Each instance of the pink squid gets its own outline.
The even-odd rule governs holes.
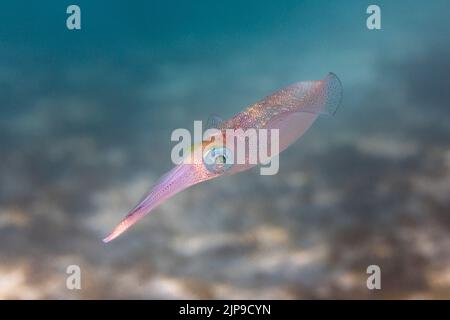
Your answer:
[[[262,100],[254,104],[232,118],[217,125],[217,134],[224,134],[226,129],[240,129],[244,131],[250,129],[278,129],[279,143],[278,153],[285,149],[303,135],[310,127],[320,114],[327,114],[334,115],[342,100],[342,85],[336,74],[330,73],[324,80],[298,82],[276,92]],[[159,179],[156,184],[140,203],[129,212],[126,216],[103,241],[108,242],[116,238],[143,217],[171,197],[189,187],[214,178],[244,171],[255,166],[247,160],[242,163],[238,163],[228,155],[233,153],[224,135],[219,146],[212,137],[192,146],[191,152],[200,151],[202,161],[193,161],[193,154],[188,154],[181,162]],[[277,155],[272,152],[271,157]]]

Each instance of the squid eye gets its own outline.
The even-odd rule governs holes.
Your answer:
[[[231,150],[224,147],[214,147],[208,150],[207,150],[203,157],[205,166],[210,172],[215,173],[223,173],[229,169],[233,166],[233,156]]]

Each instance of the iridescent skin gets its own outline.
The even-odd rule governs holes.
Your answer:
[[[226,141],[224,133],[226,129],[275,129],[279,129],[279,153],[285,149],[305,133],[320,114],[334,114],[339,106],[342,98],[342,86],[336,75],[330,73],[324,80],[299,82],[280,90],[249,107],[232,118],[222,123],[218,129],[222,130],[224,145]],[[135,207],[127,215],[103,241],[108,242],[116,238],[140,219],[169,198],[190,186],[227,174],[232,174],[246,170],[255,165],[248,163],[234,165],[226,173],[216,173],[209,171],[201,161],[193,161],[193,157],[188,155],[185,159],[162,177],[144,199]],[[201,148],[200,152],[205,152],[214,145],[214,141],[206,141],[192,147],[192,152]]]

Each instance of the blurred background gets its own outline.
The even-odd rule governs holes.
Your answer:
[[[450,35],[450,1],[375,1],[381,8],[382,30],[370,31],[366,27],[368,1],[288,1],[284,2],[238,1],[33,1],[17,0],[0,4],[0,299],[211,298],[215,299],[416,298],[450,298]],[[344,102],[335,117],[320,117],[306,135],[280,155],[280,172],[274,176],[261,176],[258,169],[194,186],[168,201],[115,241],[105,245],[101,241],[162,175],[172,167],[170,133],[177,128],[192,128],[194,120],[206,120],[212,112],[226,119],[276,90],[296,81],[322,79],[330,70],[339,76],[344,86]],[[66,7],[71,4],[80,5],[82,30],[70,32],[66,27]],[[73,264],[81,266],[83,290],[66,289],[66,267]],[[380,265],[382,290],[368,290],[366,268],[373,264]]]

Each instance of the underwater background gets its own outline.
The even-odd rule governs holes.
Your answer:
[[[368,1],[86,1],[16,1],[2,1],[0,12],[0,299],[98,299],[121,298],[160,299],[180,298],[247,299],[361,298],[365,299],[450,298],[450,1],[375,1],[381,8],[382,30],[368,30],[366,25]],[[169,200],[116,240],[106,245],[101,240],[172,165],[170,133],[177,128],[192,128],[194,120],[206,120],[211,113],[226,119],[276,90],[297,81],[323,79],[330,70],[339,76],[344,86],[344,102],[334,117],[320,117],[308,132],[280,156],[280,172],[274,176],[260,176],[258,168],[194,186]],[[66,7],[71,4],[80,5],[82,30],[71,31],[66,28]],[[82,290],[66,289],[66,267],[78,264],[82,277]],[[367,290],[367,266],[380,265],[382,290]]]

